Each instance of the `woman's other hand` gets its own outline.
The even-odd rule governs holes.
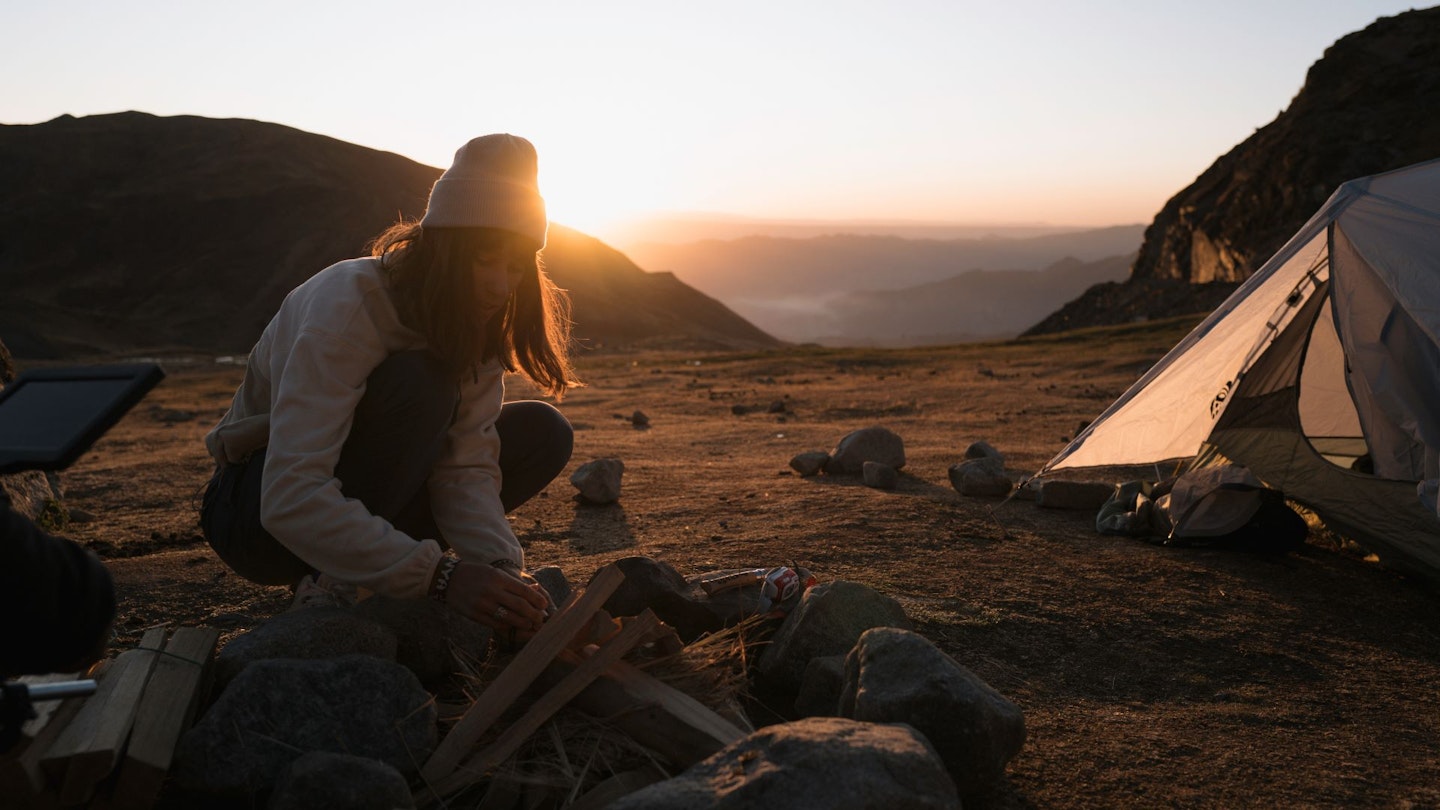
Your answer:
[[[497,630],[514,630],[518,633],[532,633],[539,630],[545,619],[549,598],[539,583],[531,584],[505,570],[486,565],[462,561],[454,568],[444,600],[452,609],[476,622]]]

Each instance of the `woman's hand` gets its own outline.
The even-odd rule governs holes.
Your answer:
[[[492,566],[462,561],[455,566],[446,591],[445,601],[452,609],[476,622],[497,630],[514,630],[521,634],[538,632],[545,618],[545,610],[549,603],[548,594],[537,584],[529,584],[515,574]]]

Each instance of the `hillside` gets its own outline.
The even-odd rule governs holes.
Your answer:
[[[79,118],[65,116],[43,124],[0,126],[0,289],[0,337],[18,357],[60,357],[101,352],[176,350],[224,353],[246,352],[289,289],[328,264],[360,253],[365,242],[400,216],[420,216],[430,187],[440,171],[399,156],[269,123],[128,113]],[[598,242],[570,229],[555,227],[545,256],[557,284],[575,291],[576,336],[587,345],[615,345],[642,340],[736,347],[772,346],[777,342],[712,300],[668,276],[648,274]]]
[[[1148,228],[1129,283],[1095,288],[1033,329],[1033,333],[1207,311],[1276,251],[1345,181],[1440,157],[1440,59],[1440,7],[1386,17],[1334,43],[1307,72],[1302,88],[1285,111],[1213,163],[1196,181],[1169,200]]]

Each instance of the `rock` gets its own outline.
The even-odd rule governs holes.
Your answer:
[[[438,687],[461,669],[457,661],[457,653],[476,663],[485,659],[491,637],[491,630],[430,599],[397,599],[376,595],[358,602],[351,610],[357,615],[383,626],[393,633],[397,641],[394,660],[412,671],[423,684],[430,688]]]
[[[802,717],[818,716],[827,717],[837,716],[840,696],[843,688],[846,656],[837,655],[812,658],[805,669],[794,705],[796,713]]]
[[[825,469],[830,461],[830,455],[823,451],[808,451],[796,455],[789,461],[789,466],[804,477],[810,477],[818,474]]]
[[[579,490],[579,497],[586,502],[597,504],[606,504],[615,502],[620,496],[624,463],[618,458],[602,458],[584,464],[573,473],[569,481]]]
[[[857,430],[845,436],[831,453],[831,459],[825,470],[829,474],[861,474],[864,461],[873,461],[884,464],[898,470],[903,468],[906,464],[902,439],[895,433],[883,427],[876,426]]]
[[[986,458],[993,458],[999,461],[1000,465],[1003,466],[1005,460],[1004,455],[987,442],[983,440],[974,442],[968,446],[964,453],[964,458],[968,460]]]
[[[679,572],[667,563],[647,557],[638,556],[619,559],[614,563],[625,575],[625,579],[602,607],[613,616],[636,616],[647,608],[653,610],[659,619],[673,627],[684,642],[689,643],[705,633],[721,629],[724,625],[721,617],[701,602],[699,588],[693,588]]]
[[[920,635],[901,629],[878,628],[865,632],[847,657],[839,708],[840,716],[877,723],[907,723],[922,733],[939,754],[962,796],[990,791],[1000,782],[1006,765],[1020,750],[1027,736],[1021,709]]]
[[[336,753],[312,751],[298,757],[280,779],[267,810],[312,810],[316,808],[344,808],[348,810],[392,810],[413,808],[414,804],[407,780],[397,769],[379,760]]]
[[[572,593],[572,588],[562,569],[557,566],[545,566],[529,572],[542,586],[550,596],[552,601],[557,607],[563,605]]]
[[[864,723],[838,718],[808,718],[799,721],[768,726],[731,745],[671,779],[652,785],[609,804],[609,810],[673,810],[677,808],[705,808],[709,810],[750,810],[754,808],[825,808],[829,810],[957,810],[961,806],[954,785],[931,747],[920,734],[907,726]]]
[[[731,414],[739,416],[748,414],[752,409],[748,406],[741,404],[736,404],[731,406]]]
[[[898,483],[898,474],[895,469],[887,465],[872,461],[865,461],[862,467],[862,474],[864,485],[874,488],[889,490],[894,489]]]
[[[1005,473],[1001,462],[994,458],[976,458],[949,467],[949,480],[959,494],[966,496],[1003,496],[1009,494],[1014,484]]]
[[[346,608],[319,606],[280,613],[251,630],[230,640],[220,651],[215,661],[215,688],[222,689],[244,669],[255,662],[266,659],[322,659],[354,654],[366,655],[391,661],[395,660],[398,648],[396,635],[385,627]]]
[[[786,403],[782,400],[773,400],[768,407],[767,412],[771,414],[785,413],[787,409]]]
[[[10,502],[11,508],[52,533],[63,529],[69,518],[60,495],[45,472],[31,470],[0,476],[0,489]]]
[[[343,753],[380,760],[409,777],[414,776],[437,742],[436,711],[433,700],[410,671],[396,663],[365,655],[349,655],[327,660],[272,659],[253,662],[234,679],[200,721],[181,738],[170,774],[180,789],[242,798],[269,789],[297,756],[309,751]]]
[[[650,423],[650,419],[644,412],[637,409],[635,410],[630,418],[632,425],[638,428],[641,427],[647,427]]]
[[[1097,511],[1115,491],[1115,486],[1111,483],[1058,480],[1040,481],[1035,502],[1039,506],[1049,508]]]
[[[792,692],[797,691],[810,660],[817,657],[847,654],[864,632],[875,627],[895,627],[910,628],[911,624],[898,602],[864,585],[846,581],[835,581],[814,586],[806,591],[795,608],[787,617],[759,659],[757,671],[773,685]]]

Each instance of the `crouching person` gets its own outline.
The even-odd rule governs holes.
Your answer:
[[[559,411],[542,401],[503,403],[503,373],[517,370],[557,400],[575,383],[568,357],[568,302],[541,268],[537,254],[545,242],[548,221],[538,188],[536,155],[528,140],[493,134],[468,142],[433,188],[422,220],[397,223],[371,242],[370,255],[328,266],[290,293],[255,345],[230,409],[205,440],[218,466],[205,492],[200,521],[206,538],[224,562],[252,582],[293,585],[297,604],[342,598],[357,586],[398,598],[434,597],[468,618],[498,630],[533,632],[542,623],[548,597],[520,575],[526,560],[505,514],[541,491],[569,462],[573,430]]]

